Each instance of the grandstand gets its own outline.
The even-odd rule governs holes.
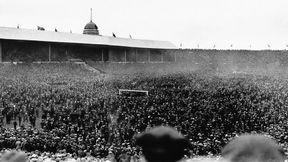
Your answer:
[[[142,40],[137,39],[117,38],[105,36],[85,34],[64,33],[58,32],[45,31],[0,27],[0,50],[1,62],[25,61],[23,62],[32,61],[50,62],[57,61],[67,61],[70,59],[90,59],[94,61],[109,62],[147,62],[152,61],[163,62],[165,59],[165,53],[160,52],[165,49],[175,49],[175,46],[171,43],[166,41]]]

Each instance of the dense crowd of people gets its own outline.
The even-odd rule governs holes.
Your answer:
[[[12,70],[1,72],[0,91],[1,124],[0,131],[0,150],[14,148],[32,152],[56,154],[64,150],[67,155],[82,157],[92,156],[98,158],[104,158],[112,156],[117,160],[131,158],[140,159],[141,150],[135,144],[135,135],[154,126],[163,125],[173,126],[187,138],[192,145],[190,155],[218,155],[222,147],[232,138],[237,135],[246,132],[268,134],[277,140],[287,149],[287,141],[288,135],[287,122],[288,88],[286,79],[267,76],[247,75],[230,75],[221,77],[213,75],[201,75],[197,73],[184,73],[159,75],[155,74],[146,74],[118,76],[114,78],[102,78],[78,67],[69,67],[72,65],[35,65],[29,67],[13,65]],[[139,89],[149,91],[149,95],[117,95],[117,89]],[[81,73],[81,79],[77,73]]]

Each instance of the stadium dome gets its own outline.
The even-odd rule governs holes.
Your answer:
[[[91,21],[85,25],[84,29],[83,34],[95,35],[99,35],[98,27],[97,26],[94,22]]]

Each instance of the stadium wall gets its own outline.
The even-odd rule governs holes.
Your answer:
[[[288,51],[284,50],[262,50],[258,51],[242,50],[201,50],[196,49],[192,50],[176,50],[168,51],[175,54],[176,58],[175,58],[177,63],[185,64],[191,66],[203,69],[209,69],[221,72],[272,72],[270,73],[285,72],[288,68]]]
[[[2,42],[0,40],[0,62],[2,62]]]
[[[146,72],[151,73],[155,72],[162,73],[184,72],[203,71],[207,72],[208,71],[216,74],[223,73],[242,73],[265,74],[282,74],[288,72],[288,51],[280,51],[264,50],[260,51],[238,50],[198,50],[195,49],[191,50],[150,50],[150,58],[149,62],[141,62],[139,59],[135,62],[89,62],[89,65],[106,72],[112,74],[126,74]]]

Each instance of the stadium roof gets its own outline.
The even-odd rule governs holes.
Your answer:
[[[125,38],[118,38],[106,36],[89,35],[69,33],[49,31],[44,31],[27,29],[23,29],[4,27],[0,27],[0,39],[16,40],[31,41],[49,42],[62,43],[84,44],[89,45],[99,45],[114,46],[127,47],[142,48],[165,49],[176,49],[176,46],[170,42],[166,41],[145,40]]]

